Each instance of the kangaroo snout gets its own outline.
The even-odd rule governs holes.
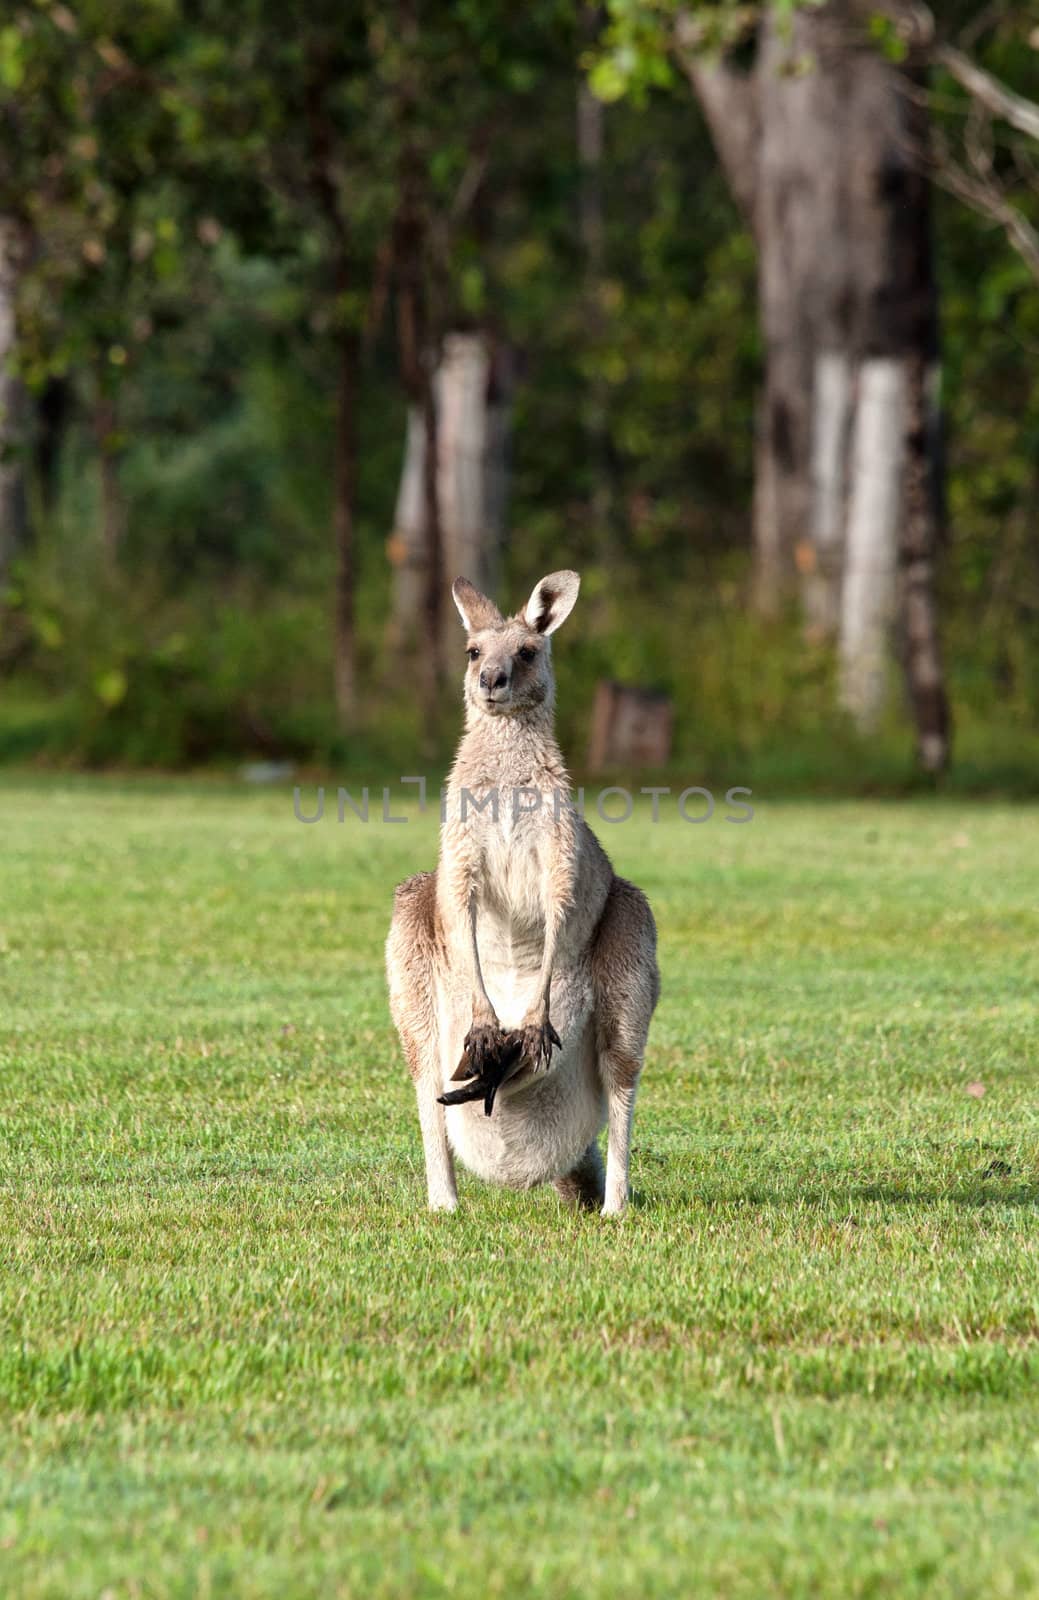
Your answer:
[[[509,674],[505,668],[500,666],[487,666],[479,673],[479,688],[486,698],[494,698],[498,691],[507,689],[509,685]]]

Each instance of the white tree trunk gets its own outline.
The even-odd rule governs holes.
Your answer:
[[[840,597],[847,485],[846,462],[852,403],[852,363],[846,351],[831,350],[818,355],[815,366],[812,439],[813,515],[812,544],[814,568],[806,577],[803,591],[806,625],[810,637],[830,639],[837,635],[840,617]]]
[[[446,569],[451,568],[451,576],[465,574],[480,588],[491,581],[488,574],[495,564],[488,546],[487,467],[489,439],[488,406],[490,359],[486,344],[478,335],[457,333],[447,336],[435,382],[439,430],[439,489]]]
[[[799,575],[809,637],[839,636],[841,699],[864,730],[876,724],[883,702],[897,600],[901,600],[907,674],[922,766],[936,771],[948,762],[950,721],[939,643],[936,578],[942,464],[933,429],[915,422],[920,363],[933,363],[938,351],[937,305],[930,230],[927,63],[917,35],[904,62],[892,62],[871,37],[871,6],[856,0],[827,0],[783,18],[778,7],[737,7],[746,16],[729,52],[708,56],[701,8],[678,6],[674,34],[680,60],[693,83],[733,192],[755,236],[766,376],[757,419],[754,515],[754,602],[762,614],[777,614]]]
[[[851,474],[839,642],[841,703],[864,733],[876,727],[884,705],[896,592],[896,564],[903,499],[903,482],[908,391],[908,376],[904,361],[886,357],[866,360],[860,370],[858,399],[851,453]]]
[[[461,574],[485,592],[492,592],[500,579],[506,492],[507,408],[505,397],[492,383],[491,358],[486,340],[477,332],[456,332],[447,336],[433,384],[437,411],[437,482],[443,573],[448,583]],[[405,452],[389,555],[396,569],[392,633],[397,644],[418,643],[423,623],[427,542],[427,500],[424,481],[426,434],[421,415],[415,410],[409,412]],[[446,660],[457,643],[457,619],[453,607],[444,607]]]
[[[425,425],[421,410],[416,406],[410,406],[407,415],[404,457],[395,512],[393,533],[388,543],[388,552],[394,571],[394,593],[391,631],[393,645],[400,646],[417,631],[424,606],[424,575],[426,567],[426,495],[424,477],[425,449]]]

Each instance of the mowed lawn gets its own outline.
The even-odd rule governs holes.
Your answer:
[[[427,1217],[417,1120],[386,1006],[381,952],[395,880],[434,861],[433,822],[299,825],[290,794],[207,785],[6,779],[0,786],[0,1591],[5,1597],[672,1596],[1016,1596],[1039,1592],[1039,810],[955,803],[768,804],[745,826],[642,818],[602,831],[618,867],[646,887],[660,923],[664,984],[636,1118],[633,1207],[621,1224],[565,1213],[552,1190],[506,1194],[463,1175],[457,1216]]]

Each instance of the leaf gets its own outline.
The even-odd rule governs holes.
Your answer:
[[[589,82],[594,94],[601,100],[608,104],[622,99],[628,89],[629,79],[614,56],[603,56],[596,62],[589,75]]]
[[[48,649],[59,649],[65,641],[62,629],[57,619],[51,615],[45,613],[36,617],[34,624],[36,633],[43,646]]]
[[[11,25],[0,30],[0,83],[7,89],[16,90],[21,86],[25,73],[21,36],[19,30]]]
[[[120,668],[112,668],[98,675],[95,679],[94,686],[97,697],[107,708],[112,709],[124,700],[128,687],[128,681],[125,672]]]

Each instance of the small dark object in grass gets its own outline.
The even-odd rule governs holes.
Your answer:
[[[1012,1169],[1010,1164],[998,1159],[991,1162],[982,1175],[983,1179],[1012,1176]]]
[[[468,1079],[461,1088],[446,1092],[437,1098],[445,1107],[483,1099],[485,1115],[489,1117],[492,1113],[497,1091],[506,1080],[514,1076],[523,1053],[523,1034],[520,1029],[501,1033],[496,1049],[485,1058],[482,1070],[478,1074],[469,1062],[468,1052],[464,1052],[458,1067],[453,1075],[455,1079]]]

